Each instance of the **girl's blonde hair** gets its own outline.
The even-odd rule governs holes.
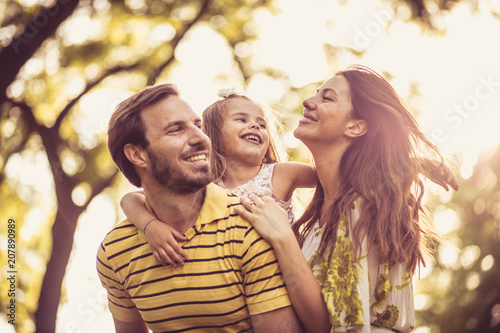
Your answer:
[[[213,103],[204,110],[202,116],[202,130],[210,139],[212,143],[211,162],[212,171],[216,180],[220,179],[223,175],[226,169],[226,160],[224,157],[224,148],[222,144],[222,131],[221,131],[226,113],[225,106],[228,100],[233,100],[239,98],[255,103],[255,102],[246,96],[232,91],[226,92],[227,91],[219,92],[219,96],[224,98]],[[262,106],[256,102],[263,110],[266,116],[266,120],[269,137],[269,144],[262,163],[281,163],[283,154],[281,147],[276,139],[276,131],[273,123],[269,123],[269,117]]]

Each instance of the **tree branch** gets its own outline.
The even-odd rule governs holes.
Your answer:
[[[187,24],[183,26],[183,29],[179,30],[169,44],[171,45],[173,50],[171,55],[168,59],[152,70],[151,74],[149,76],[147,81],[149,85],[153,85],[158,77],[165,68],[175,59],[174,52],[173,52],[187,32],[193,27],[193,25],[197,23],[206,12],[208,7],[210,3],[210,0],[203,0],[199,11],[196,17]]]
[[[82,210],[86,210],[88,206],[95,196],[99,195],[102,191],[111,185],[111,184],[116,178],[119,173],[119,169],[116,169],[112,175],[105,179],[101,181],[92,187],[92,191],[87,201],[82,208],[84,209]]]
[[[58,132],[62,122],[72,108],[83,96],[109,76],[120,72],[135,69],[141,65],[146,61],[143,59],[132,64],[123,66],[117,66],[110,69],[105,72],[97,79],[87,84],[84,90],[76,97],[68,103],[59,115],[53,127]],[[191,29],[194,24],[198,22],[207,10],[210,0],[204,0],[200,9],[196,17],[183,27],[183,29],[178,31],[170,43],[174,51],[187,32]],[[153,69],[147,80],[148,84],[153,85],[156,79],[167,66],[175,59],[173,51],[172,55],[165,61],[157,67]]]
[[[53,128],[56,131],[58,131],[60,127],[62,122],[67,115],[71,110],[74,105],[86,94],[92,89],[102,82],[105,78],[111,75],[124,71],[128,71],[134,69],[142,64],[144,60],[140,60],[133,64],[127,65],[116,66],[112,68],[107,70],[99,77],[93,81],[89,82],[86,86],[84,90],[76,97],[69,102],[61,112],[58,116],[54,125]]]
[[[54,35],[59,25],[70,16],[79,4],[79,0],[57,0],[53,6],[42,10],[26,25],[22,34],[13,39],[11,43],[0,51],[0,71],[2,74],[2,80],[0,80],[0,104],[6,100],[6,88],[12,83],[22,67],[33,55],[46,39]]]
[[[22,131],[22,137],[21,142],[17,144],[14,148],[7,152],[5,156],[3,156],[3,162],[1,168],[3,170],[11,156],[22,151],[25,147],[30,138],[32,133],[36,131],[38,124],[34,118],[32,110],[28,105],[24,103],[16,102],[9,100],[8,102],[12,104],[12,105],[21,109],[21,116],[25,127]],[[4,178],[0,179],[0,183],[4,180],[2,179]]]

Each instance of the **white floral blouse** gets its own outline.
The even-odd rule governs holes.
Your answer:
[[[254,178],[247,183],[228,190],[242,197],[259,196],[266,195],[274,199],[280,207],[287,211],[290,223],[293,223],[294,219],[294,207],[292,199],[286,202],[277,197],[272,186],[272,179],[274,168],[276,164],[262,164],[260,171]],[[224,185],[221,178],[214,183],[220,186],[227,189]]]
[[[317,223],[305,240],[302,251],[322,289],[323,298],[327,305],[332,326],[332,332],[346,332],[367,333],[376,328],[386,328],[390,331],[410,332],[414,327],[414,319],[412,273],[406,270],[406,266],[398,263],[380,263],[374,251],[366,255],[366,239],[362,244],[363,254],[360,260],[355,260],[352,237],[350,230],[359,217],[359,209],[353,209],[350,219],[345,218],[341,220],[334,250],[326,249],[321,257],[317,251],[320,243],[322,230]]]

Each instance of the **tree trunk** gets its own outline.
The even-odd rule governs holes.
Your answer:
[[[37,311],[35,313],[36,333],[55,333],[56,318],[61,296],[62,283],[73,245],[74,235],[76,227],[76,222],[83,211],[81,207],[75,206],[71,201],[70,195],[64,202],[59,201],[59,205],[54,223],[52,229],[53,244],[51,255],[46,267],[46,272],[42,284]]]

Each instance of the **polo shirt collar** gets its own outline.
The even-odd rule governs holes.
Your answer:
[[[201,227],[201,225],[210,223],[216,220],[224,218],[228,215],[228,202],[226,190],[213,183],[207,184],[204,201],[199,214],[193,226],[186,231],[184,235],[189,239],[191,239]],[[143,241],[147,242],[147,238],[142,231],[139,234],[139,238]],[[151,210],[146,199],[146,208],[151,211]],[[185,242],[181,242],[179,244],[181,245]]]

